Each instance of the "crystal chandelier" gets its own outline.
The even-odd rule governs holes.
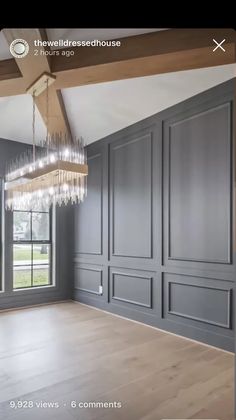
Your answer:
[[[33,97],[33,118],[32,122],[33,140],[33,147],[22,154],[8,164],[5,177],[6,208],[10,210],[17,208],[23,209],[36,208],[40,205],[50,206],[53,203],[60,205],[71,203],[77,203],[82,202],[87,192],[87,178],[88,170],[85,147],[82,139],[75,140],[59,133],[49,136],[48,129],[48,88],[51,81],[50,75],[44,74],[35,83],[30,89]],[[47,132],[46,139],[36,146],[35,139],[35,96],[43,91],[46,88],[46,122]]]

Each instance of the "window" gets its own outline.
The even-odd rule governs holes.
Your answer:
[[[40,209],[42,210],[34,210],[28,211],[14,210],[13,213],[13,289],[29,288],[49,285],[52,284],[52,234],[51,221],[52,215],[50,210]]]

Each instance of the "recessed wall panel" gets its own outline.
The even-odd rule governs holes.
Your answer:
[[[112,255],[127,257],[148,258],[152,258],[152,140],[151,133],[144,136],[135,138],[126,142],[122,141],[112,146],[111,155],[111,176],[112,200],[111,205],[112,219],[111,217],[112,228],[111,232],[112,238],[111,242],[112,246]]]
[[[231,155],[231,141],[230,102],[222,105],[188,117],[182,118],[166,126],[166,134],[168,138],[169,152],[168,157],[169,161],[168,182],[169,193],[168,224],[168,255],[170,259],[174,259],[223,263],[230,263],[231,259],[230,251],[231,221],[230,209],[231,205],[231,167],[230,163]]]
[[[98,154],[89,158],[88,159],[88,175],[87,196],[84,201],[77,206],[75,213],[75,227],[76,231],[75,238],[75,249],[77,253],[84,254],[102,255],[102,154]]]
[[[201,326],[201,323],[227,328],[227,329],[231,328],[231,303],[232,285],[224,284],[220,281],[214,279],[200,278],[192,276],[173,274],[164,274],[165,314],[167,318],[170,316],[179,322],[188,322],[187,320],[197,321]]]
[[[111,271],[111,285],[110,283],[111,291],[111,299],[136,305],[145,307],[150,308],[152,307],[152,285],[153,279],[151,276],[143,274],[132,274],[129,270],[117,271]]]
[[[75,289],[82,291],[99,295],[100,294],[99,287],[100,286],[102,286],[102,269],[98,269],[86,267],[82,267],[76,266],[75,269],[75,283],[74,285]]]

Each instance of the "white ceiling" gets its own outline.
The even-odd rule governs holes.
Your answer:
[[[7,58],[12,58],[12,56],[9,50],[9,46],[4,36],[2,31],[0,31],[0,60],[9,59]]]
[[[236,76],[236,64],[158,75],[90,85],[75,88],[65,89],[62,92],[69,121],[74,136],[83,136],[88,144],[158,112],[190,97]],[[27,143],[32,143],[32,100],[30,95],[19,95],[0,99],[0,137]],[[38,140],[45,139],[46,130],[40,114],[36,111],[36,136]]]
[[[24,95],[13,96],[7,97],[0,97],[0,138],[8,139],[26,143],[32,143],[32,99],[31,95],[26,94]],[[46,129],[41,116],[36,107],[36,140],[39,141],[45,138],[46,134]]]
[[[77,136],[82,135],[88,144],[154,114],[188,98],[236,76],[236,64],[228,65],[201,69],[178,72],[124,80],[83,86],[64,90],[62,92],[69,121],[73,134]]]

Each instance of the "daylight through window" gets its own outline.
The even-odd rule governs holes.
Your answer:
[[[14,210],[13,213],[13,288],[15,289],[36,287],[49,285],[52,283],[51,266],[52,255],[51,224],[51,211],[46,209],[28,211]]]

